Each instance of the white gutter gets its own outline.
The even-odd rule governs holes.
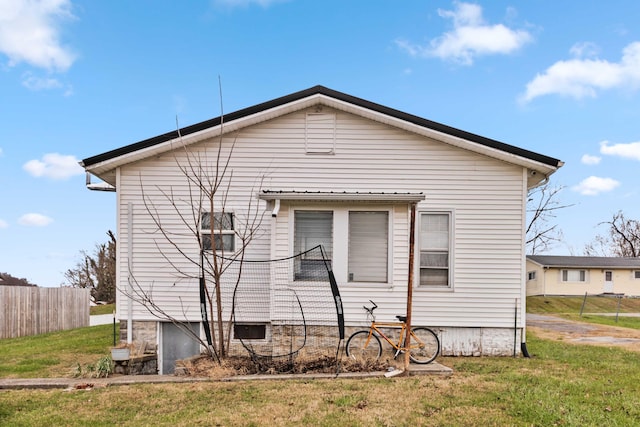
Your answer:
[[[91,174],[88,172],[86,172],[86,185],[87,189],[94,191],[116,192],[116,188],[112,185],[105,182],[96,183],[92,183],[91,180]]]

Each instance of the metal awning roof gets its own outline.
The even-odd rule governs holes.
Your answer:
[[[424,193],[398,192],[368,192],[356,191],[352,192],[346,191],[283,191],[263,190],[259,195],[259,199],[268,200],[293,201],[357,201],[397,203],[411,203],[421,201],[425,199]]]

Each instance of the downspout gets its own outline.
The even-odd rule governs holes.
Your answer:
[[[528,186],[528,176],[531,172],[524,168],[523,173],[524,177],[523,182],[523,193],[525,196],[522,208],[522,221],[523,226],[522,231],[522,268],[521,281],[520,312],[521,326],[520,346],[521,354],[525,357],[530,357],[526,346],[526,299],[527,295],[526,288],[526,273],[527,269],[526,264],[526,234],[525,234],[527,219],[527,205],[526,201],[529,189]],[[518,314],[517,316],[518,302],[516,298],[516,308],[514,330],[514,335],[517,334],[517,326]],[[545,177],[538,185],[542,185],[548,181],[548,176],[545,175]],[[514,357],[516,352],[514,347]]]
[[[127,292],[129,296],[128,300],[127,313],[128,318],[127,321],[127,343],[132,344],[132,328],[133,314],[132,316],[133,304],[132,296],[133,294],[132,283],[133,251],[132,253],[133,245],[132,233],[133,225],[133,207],[132,202],[128,202],[127,221],[128,219],[127,230],[127,239],[128,269]]]

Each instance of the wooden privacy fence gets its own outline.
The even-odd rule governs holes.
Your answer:
[[[80,327],[89,326],[90,317],[89,310],[90,293],[89,289],[69,288],[51,288],[12,286],[0,286],[0,339],[32,335]]]

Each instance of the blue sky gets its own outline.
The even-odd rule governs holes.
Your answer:
[[[57,286],[64,282],[63,273],[80,259],[80,250],[92,251],[96,243],[107,242],[106,230],[115,230],[115,194],[87,191],[83,171],[77,164],[82,159],[175,129],[176,117],[182,127],[220,115],[219,79],[226,113],[319,84],[419,116],[563,160],[567,164],[551,178],[554,185],[564,186],[558,201],[572,206],[559,212],[556,219],[566,238],[551,253],[581,255],[585,244],[607,229],[599,224],[621,209],[627,217],[638,219],[640,148],[640,2],[632,0],[501,1],[385,1],[221,0],[182,2],[157,1],[0,0],[0,270],[43,286]]]

